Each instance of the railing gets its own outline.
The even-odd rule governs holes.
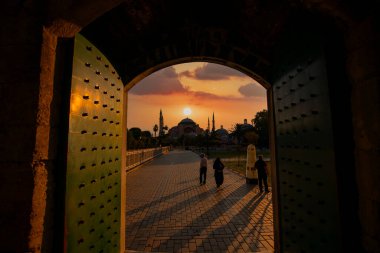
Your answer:
[[[126,169],[127,171],[132,169],[154,158],[158,156],[166,153],[170,151],[170,147],[158,147],[160,148],[141,149],[139,150],[127,151],[126,156]]]

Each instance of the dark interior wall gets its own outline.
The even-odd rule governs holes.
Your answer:
[[[115,6],[119,1],[92,1],[94,8],[88,8],[88,2],[82,1],[52,1],[6,1],[2,3],[1,20],[2,25],[0,47],[2,55],[0,73],[1,78],[0,85],[1,116],[0,135],[0,180],[0,200],[2,204],[0,210],[0,252],[59,252],[52,249],[55,231],[59,231],[58,236],[63,234],[63,227],[57,227],[58,222],[53,223],[56,218],[53,213],[57,208],[55,191],[58,174],[57,148],[60,141],[61,123],[61,100],[64,93],[54,87],[57,37],[68,37],[72,36],[81,29],[81,25],[92,20]],[[62,78],[57,71],[58,79]]]
[[[0,85],[1,120],[0,131],[0,177],[1,181],[0,188],[0,200],[1,204],[0,213],[0,252],[23,252],[28,251],[30,230],[39,221],[35,220],[32,213],[33,191],[35,186],[34,178],[40,176],[40,164],[35,163],[35,152],[37,125],[42,119],[38,119],[38,112],[40,80],[40,63],[42,36],[42,22],[40,13],[41,7],[37,2],[26,2],[6,1],[2,3],[1,20],[2,25],[0,37],[1,62],[0,73],[1,78]]]
[[[348,74],[348,78],[352,88],[351,104],[355,151],[354,155],[356,174],[355,180],[358,187],[358,211],[361,228],[361,241],[366,252],[379,252],[380,248],[380,189],[378,186],[380,179],[380,98],[380,33],[380,24],[378,15],[369,16],[364,18],[354,24],[346,33],[346,56],[347,60],[346,65]],[[379,8],[374,8],[372,13],[378,13]]]
[[[114,64],[126,84],[148,69],[153,68],[160,64],[180,59],[198,61],[204,59],[213,60],[223,59],[226,63],[231,62],[255,70],[257,74],[265,75],[265,70],[268,66],[268,62],[265,58],[267,52],[259,51],[237,28],[239,7],[233,5],[228,16],[218,12],[195,11],[194,7],[184,10],[174,3],[169,1],[173,6],[163,6],[170,10],[165,9],[159,12],[160,6],[154,9],[141,3],[136,6],[131,6],[124,4],[101,17],[80,32],[105,53]],[[132,16],[128,8],[134,8],[133,13],[138,12]],[[146,12],[151,14],[145,17]],[[235,15],[231,14],[234,10]]]
[[[270,63],[268,59],[271,49],[276,40],[278,31],[282,29],[283,22],[287,17],[290,7],[286,2],[272,0],[266,1],[206,1],[199,0],[193,1],[184,8],[180,2],[169,0],[153,0],[149,1],[127,1],[100,17],[80,32],[103,51],[106,56],[112,61],[126,84],[147,69],[154,68],[155,64],[183,58],[198,60],[202,60],[202,57],[221,59],[241,65],[251,69],[261,76],[265,76],[267,70]]]
[[[361,234],[361,230],[359,222],[358,207],[358,186],[356,181],[355,160],[354,154],[355,150],[353,130],[351,103],[352,91],[352,86],[348,79],[346,65],[347,59],[345,53],[343,32],[333,26],[326,26],[327,38],[329,39],[325,42],[326,68],[328,77],[331,108],[332,123],[332,127],[334,139],[335,157],[337,180],[338,201],[341,229],[344,240],[341,251],[346,252],[351,250],[358,252],[362,252],[361,244],[358,239]]]
[[[89,22],[115,6],[119,1],[92,1],[93,7],[89,7],[89,3],[85,1],[35,1],[3,1],[0,19],[2,23],[0,49],[2,54],[0,73],[1,78],[0,85],[1,116],[0,135],[0,180],[0,200],[2,204],[0,210],[0,252],[59,252],[52,249],[55,231],[59,231],[58,236],[62,235],[63,231],[62,227],[57,227],[58,222],[53,223],[56,218],[54,211],[58,208],[55,193],[57,179],[60,175],[58,170],[57,151],[59,147],[62,118],[61,110],[62,100],[65,93],[54,87],[57,37],[70,37],[80,30],[81,26]],[[57,71],[57,79],[62,78]]]

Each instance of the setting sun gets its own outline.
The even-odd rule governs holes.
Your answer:
[[[190,108],[188,107],[184,108],[183,111],[184,115],[189,116],[187,115],[191,115],[192,112]]]

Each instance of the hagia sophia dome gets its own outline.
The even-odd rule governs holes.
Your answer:
[[[198,124],[191,119],[189,118],[185,118],[180,121],[177,126],[171,128],[168,133],[170,137],[174,138],[178,138],[182,136],[183,135],[192,136],[196,136],[203,133],[205,131],[201,128],[200,128]]]
[[[177,124],[180,125],[196,125],[196,124],[193,120],[189,118],[186,118],[182,120]]]

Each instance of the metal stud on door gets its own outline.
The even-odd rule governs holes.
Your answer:
[[[120,78],[111,64],[101,52],[81,35],[77,35],[75,39],[70,105],[66,189],[65,220],[65,252],[73,253],[94,252],[115,253],[120,251],[120,205],[121,201],[120,192],[122,129],[121,125],[122,113],[123,85]]]

